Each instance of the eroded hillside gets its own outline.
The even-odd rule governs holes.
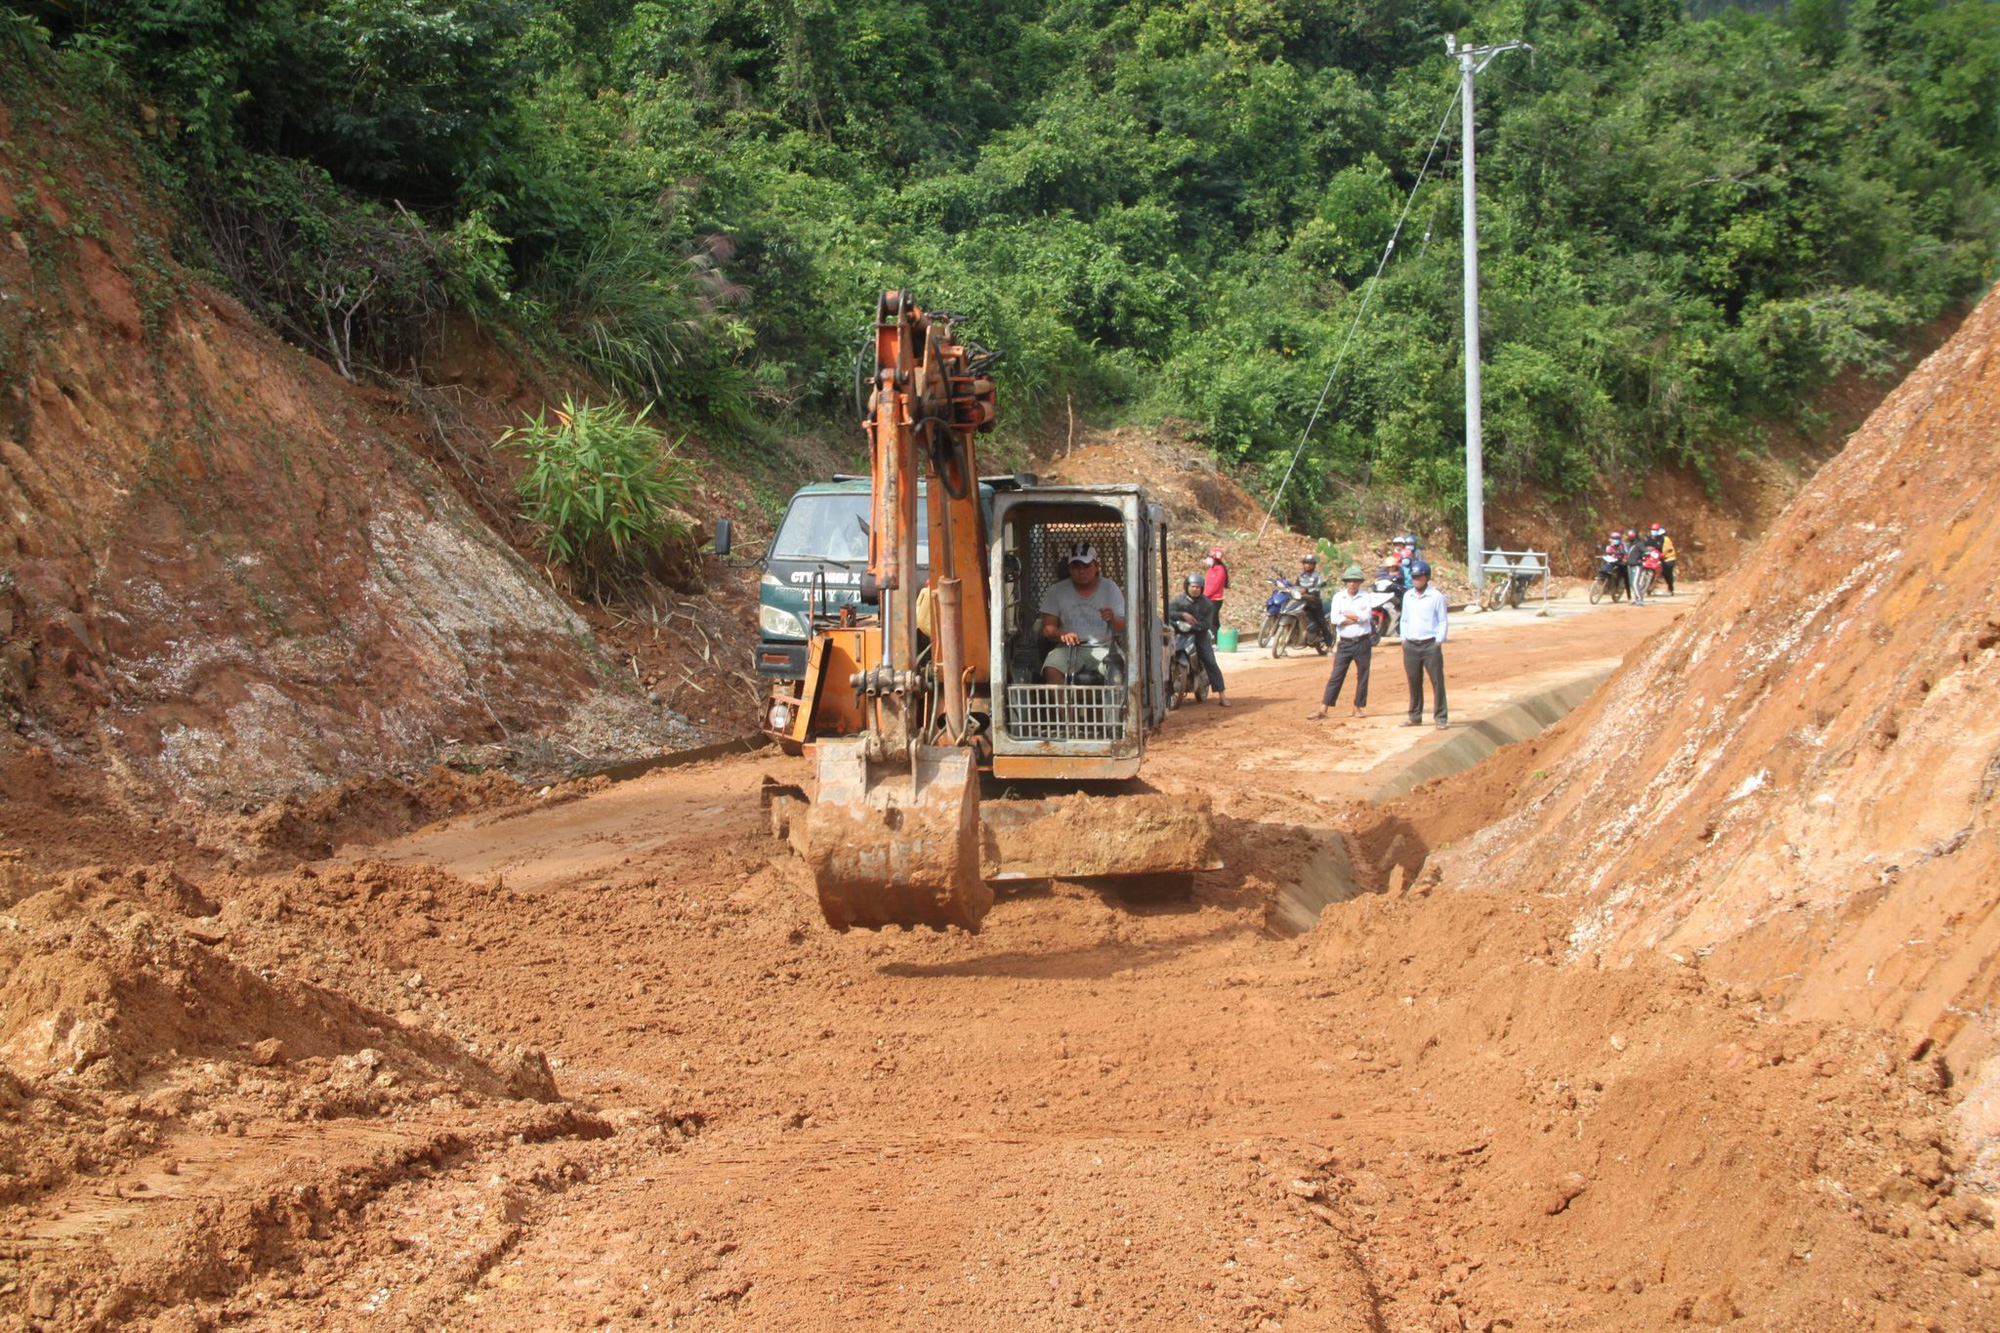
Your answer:
[[[611,756],[688,740],[688,720],[650,702],[635,675],[606,660],[585,621],[463,501],[435,468],[380,427],[351,383],[269,334],[234,301],[174,259],[170,225],[114,131],[52,98],[0,108],[0,484],[0,702],[19,719],[4,763],[37,746],[58,766],[103,772],[116,791],[218,802],[258,801],[372,772],[420,767],[449,746],[524,739],[567,755]]]

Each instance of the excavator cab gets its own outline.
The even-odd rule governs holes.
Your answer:
[[[1135,486],[1039,487],[996,496],[989,579],[999,602],[991,618],[990,661],[1004,665],[1004,680],[995,681],[992,700],[992,773],[999,778],[1123,779],[1138,774],[1146,735],[1165,715],[1165,657],[1162,634],[1165,523],[1162,509]],[[1089,542],[1099,554],[1101,577],[1117,585],[1127,602],[1127,622],[1103,673],[1079,673],[1064,684],[1048,684],[1043,671],[1052,647],[1040,634],[1042,600],[1051,587],[1067,577],[1066,555],[1076,542]]]

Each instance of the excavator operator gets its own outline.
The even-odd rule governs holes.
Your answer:
[[[1044,662],[1044,678],[1047,684],[1062,685],[1078,672],[1089,670],[1107,678],[1116,636],[1125,632],[1127,603],[1117,583],[1102,576],[1098,554],[1093,543],[1077,541],[1069,550],[1067,563],[1068,577],[1051,585],[1039,604],[1042,640],[1057,643]]]

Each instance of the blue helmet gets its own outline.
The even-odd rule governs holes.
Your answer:
[[[1409,571],[1412,577],[1421,576],[1429,576],[1431,572],[1431,567],[1428,562],[1418,560],[1412,564]]]

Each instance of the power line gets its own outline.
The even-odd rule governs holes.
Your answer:
[[[1437,131],[1376,268],[1363,291],[1362,299],[1302,433],[1301,439],[1273,496],[1254,540],[1261,541],[1307,443],[1387,264],[1394,250],[1417,194],[1427,176],[1460,95],[1460,89],[1455,88],[1440,119]],[[1430,232],[1427,227],[1425,241],[1427,247]]]

